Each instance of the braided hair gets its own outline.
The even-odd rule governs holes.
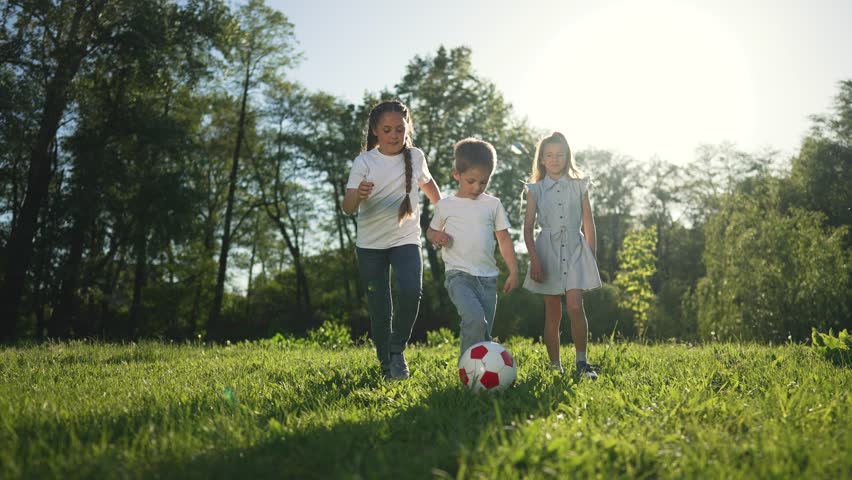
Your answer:
[[[411,203],[410,196],[412,185],[413,169],[411,151],[413,144],[411,138],[411,134],[413,126],[410,114],[408,108],[398,100],[392,101],[384,101],[374,106],[370,113],[368,122],[366,128],[366,138],[364,146],[365,151],[372,150],[378,142],[378,137],[374,134],[383,113],[395,112],[401,114],[406,125],[407,129],[402,151],[405,164],[405,194],[401,202],[398,212],[398,220],[400,225],[404,220],[415,217]]]

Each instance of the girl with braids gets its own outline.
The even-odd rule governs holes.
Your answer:
[[[567,140],[561,133],[555,132],[540,141],[537,147],[528,189],[527,206],[523,230],[530,261],[530,267],[524,283],[526,289],[544,296],[545,307],[544,340],[553,371],[563,372],[560,356],[560,326],[562,315],[562,295],[566,298],[567,307],[576,354],[576,365],[578,376],[597,379],[597,367],[588,363],[586,356],[588,325],[583,306],[583,291],[601,287],[601,282],[595,258],[596,232],[588,192],[590,178],[583,176],[575,166]],[[532,239],[536,222],[541,228],[536,239]]]
[[[436,204],[442,198],[438,187],[430,174],[423,152],[413,146],[411,139],[413,124],[407,107],[398,101],[385,101],[375,106],[371,111],[366,129],[366,140],[363,152],[355,158],[347,184],[342,207],[347,214],[358,212],[356,250],[359,266],[360,279],[366,290],[371,321],[371,332],[384,379],[402,380],[409,377],[409,370],[403,353],[408,343],[419,308],[422,290],[422,269],[419,191],[423,191],[432,203]],[[392,301],[389,271],[393,270],[398,288],[396,309]]]

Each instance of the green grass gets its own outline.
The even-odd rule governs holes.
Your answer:
[[[852,478],[852,369],[826,362],[809,347],[798,345],[772,347],[734,344],[680,345],[595,344],[589,352],[604,371],[597,383],[549,373],[543,347],[517,338],[506,342],[519,363],[519,383],[510,391],[495,395],[474,395],[462,389],[455,370],[456,345],[411,348],[407,353],[413,376],[408,382],[382,382],[373,353],[367,346],[330,350],[314,347],[246,344],[216,347],[146,343],[126,345],[75,343],[0,349],[0,478],[514,478]]]

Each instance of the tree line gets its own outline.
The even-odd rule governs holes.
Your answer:
[[[255,0],[236,5],[216,0],[9,1],[0,14],[0,340],[31,338],[256,338],[281,333],[301,334],[328,321],[348,326],[356,338],[365,334],[369,323],[354,256],[355,221],[340,208],[351,161],[361,149],[368,110],[380,99],[399,98],[414,112],[414,143],[426,153],[432,173],[445,194],[452,190],[452,145],[461,138],[476,136],[492,142],[498,150],[498,167],[488,190],[502,199],[517,227],[521,221],[523,181],[528,175],[534,143],[543,132],[517,113],[492,81],[475,72],[469,47],[442,48],[400,66],[400,79],[390,91],[367,92],[357,104],[291,81],[287,72],[301,60],[287,15]],[[693,159],[641,160],[603,149],[575,152],[578,165],[594,178],[591,193],[598,234],[598,259],[604,286],[586,296],[592,335],[668,339],[805,339],[812,328],[852,328],[849,225],[852,220],[852,79],[840,82],[832,111],[814,117],[797,155],[783,159],[776,151],[744,152],[730,144],[701,146]],[[457,319],[443,289],[443,268],[434,249],[425,241],[424,295],[415,336],[442,327],[457,328]],[[500,298],[495,334],[539,336],[544,306],[538,296],[522,291]],[[421,224],[427,226],[433,208],[424,197]],[[522,244],[518,227],[513,232],[516,245]]]

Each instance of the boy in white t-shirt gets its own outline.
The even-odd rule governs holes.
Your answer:
[[[460,340],[460,353],[464,353],[473,344],[484,341],[490,341],[496,310],[498,269],[494,254],[495,240],[510,271],[502,289],[507,294],[518,286],[517,264],[512,240],[508,230],[510,225],[500,199],[484,193],[496,165],[496,152],[490,143],[476,139],[470,138],[459,141],[454,148],[455,167],[453,175],[458,184],[458,190],[455,195],[443,198],[436,205],[426,238],[441,250],[446,272],[445,286],[461,317]]]

